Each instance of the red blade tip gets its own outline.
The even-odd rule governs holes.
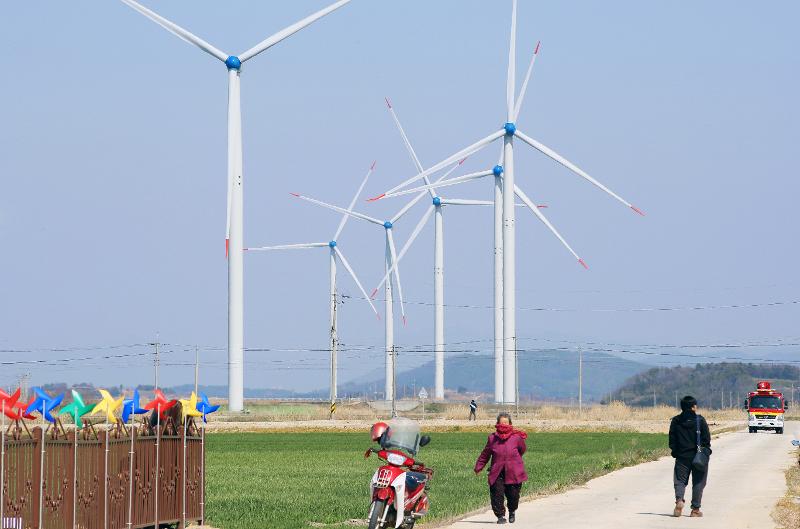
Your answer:
[[[391,109],[392,107],[391,103],[388,97],[385,97],[385,102],[386,100],[387,107]]]
[[[538,41],[536,47],[534,51],[534,55],[537,55],[539,51],[540,47],[541,41]]]
[[[636,207],[632,205],[631,204],[631,209],[637,213],[642,216],[645,216],[645,213]]]
[[[403,325],[406,326],[407,322],[406,316],[402,316]]]
[[[371,164],[370,170],[374,170],[374,169],[376,165],[377,161],[375,161],[377,160],[373,161],[372,166]]]
[[[378,291],[378,288],[375,288],[370,295],[370,299],[374,299]]]
[[[588,266],[583,259],[578,259],[578,261],[584,268],[588,270],[589,268]]]
[[[367,202],[371,202],[379,200],[385,197],[386,195],[385,193],[369,199],[367,199]]]
[[[461,165],[466,161],[468,157],[465,157],[461,159],[458,163],[458,165]]]
[[[295,197],[300,197],[300,194],[292,192],[290,192],[290,196],[291,195]]]
[[[229,253],[229,240],[230,239],[226,238],[225,243],[225,254],[226,258],[228,257]]]
[[[544,204],[545,205],[537,205],[537,208],[542,209],[548,208],[548,205]]]

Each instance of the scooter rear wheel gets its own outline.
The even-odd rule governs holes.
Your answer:
[[[372,504],[370,510],[370,514],[369,518],[368,529],[382,529],[381,524],[384,515],[384,511],[388,508],[385,500],[375,500]]]

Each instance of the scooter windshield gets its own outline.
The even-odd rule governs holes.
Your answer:
[[[404,450],[415,456],[419,448],[420,432],[419,426],[415,421],[404,418],[395,418],[388,422],[389,427],[382,439],[382,447],[386,449],[397,449]]]

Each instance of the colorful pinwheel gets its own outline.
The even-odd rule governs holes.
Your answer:
[[[160,420],[166,420],[167,418],[166,412],[178,402],[177,400],[167,400],[162,391],[158,389],[154,390],[155,399],[144,406],[145,410],[159,410]]]
[[[83,428],[83,424],[82,417],[91,412],[94,408],[93,404],[86,405],[83,400],[81,395],[76,390],[72,390],[73,402],[61,409],[59,415],[69,414],[73,418],[74,422],[78,428]]]
[[[203,415],[197,408],[197,396],[193,391],[189,400],[183,399],[180,400],[182,408],[181,412],[184,420],[189,416],[194,417],[198,417]]]
[[[6,416],[13,420],[17,420],[20,418],[20,414],[13,409],[18,406],[18,401],[22,391],[18,388],[11,396],[1,389],[0,390],[0,408]]]
[[[201,399],[196,405],[196,409],[202,413],[203,421],[207,423],[207,414],[213,413],[217,411],[220,407],[220,405],[211,405],[208,398],[206,394],[200,393]]]
[[[34,412],[39,412],[46,421],[53,423],[57,420],[51,415],[51,411],[60,405],[64,397],[63,393],[56,397],[52,397],[38,387],[34,387],[33,390],[36,395],[26,408],[24,415],[29,416]]]
[[[138,390],[135,390],[132,398],[123,401],[123,407],[122,416],[123,422],[127,423],[131,415],[137,415],[146,413],[148,410],[144,408],[140,408],[139,401],[140,403],[140,398]]]
[[[116,423],[116,416],[114,415],[114,411],[121,407],[123,398],[114,399],[108,391],[104,389],[98,389],[103,399],[96,405],[95,405],[91,412],[92,415],[102,412],[106,412],[107,421],[110,423]]]

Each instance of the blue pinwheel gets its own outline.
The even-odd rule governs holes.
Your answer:
[[[201,399],[196,405],[196,409],[203,413],[203,421],[207,423],[206,415],[215,412],[220,408],[220,405],[211,405],[206,394],[201,393]]]
[[[53,423],[57,420],[52,416],[50,412],[61,404],[64,397],[63,393],[55,397],[49,395],[39,387],[34,387],[33,390],[35,392],[36,396],[28,406],[25,412],[28,415],[34,412],[39,412],[46,421]]]
[[[123,407],[122,416],[123,422],[127,423],[131,415],[146,414],[149,410],[140,407],[139,403],[140,399],[138,389],[134,391],[134,393],[131,399],[127,399],[123,401]]]

